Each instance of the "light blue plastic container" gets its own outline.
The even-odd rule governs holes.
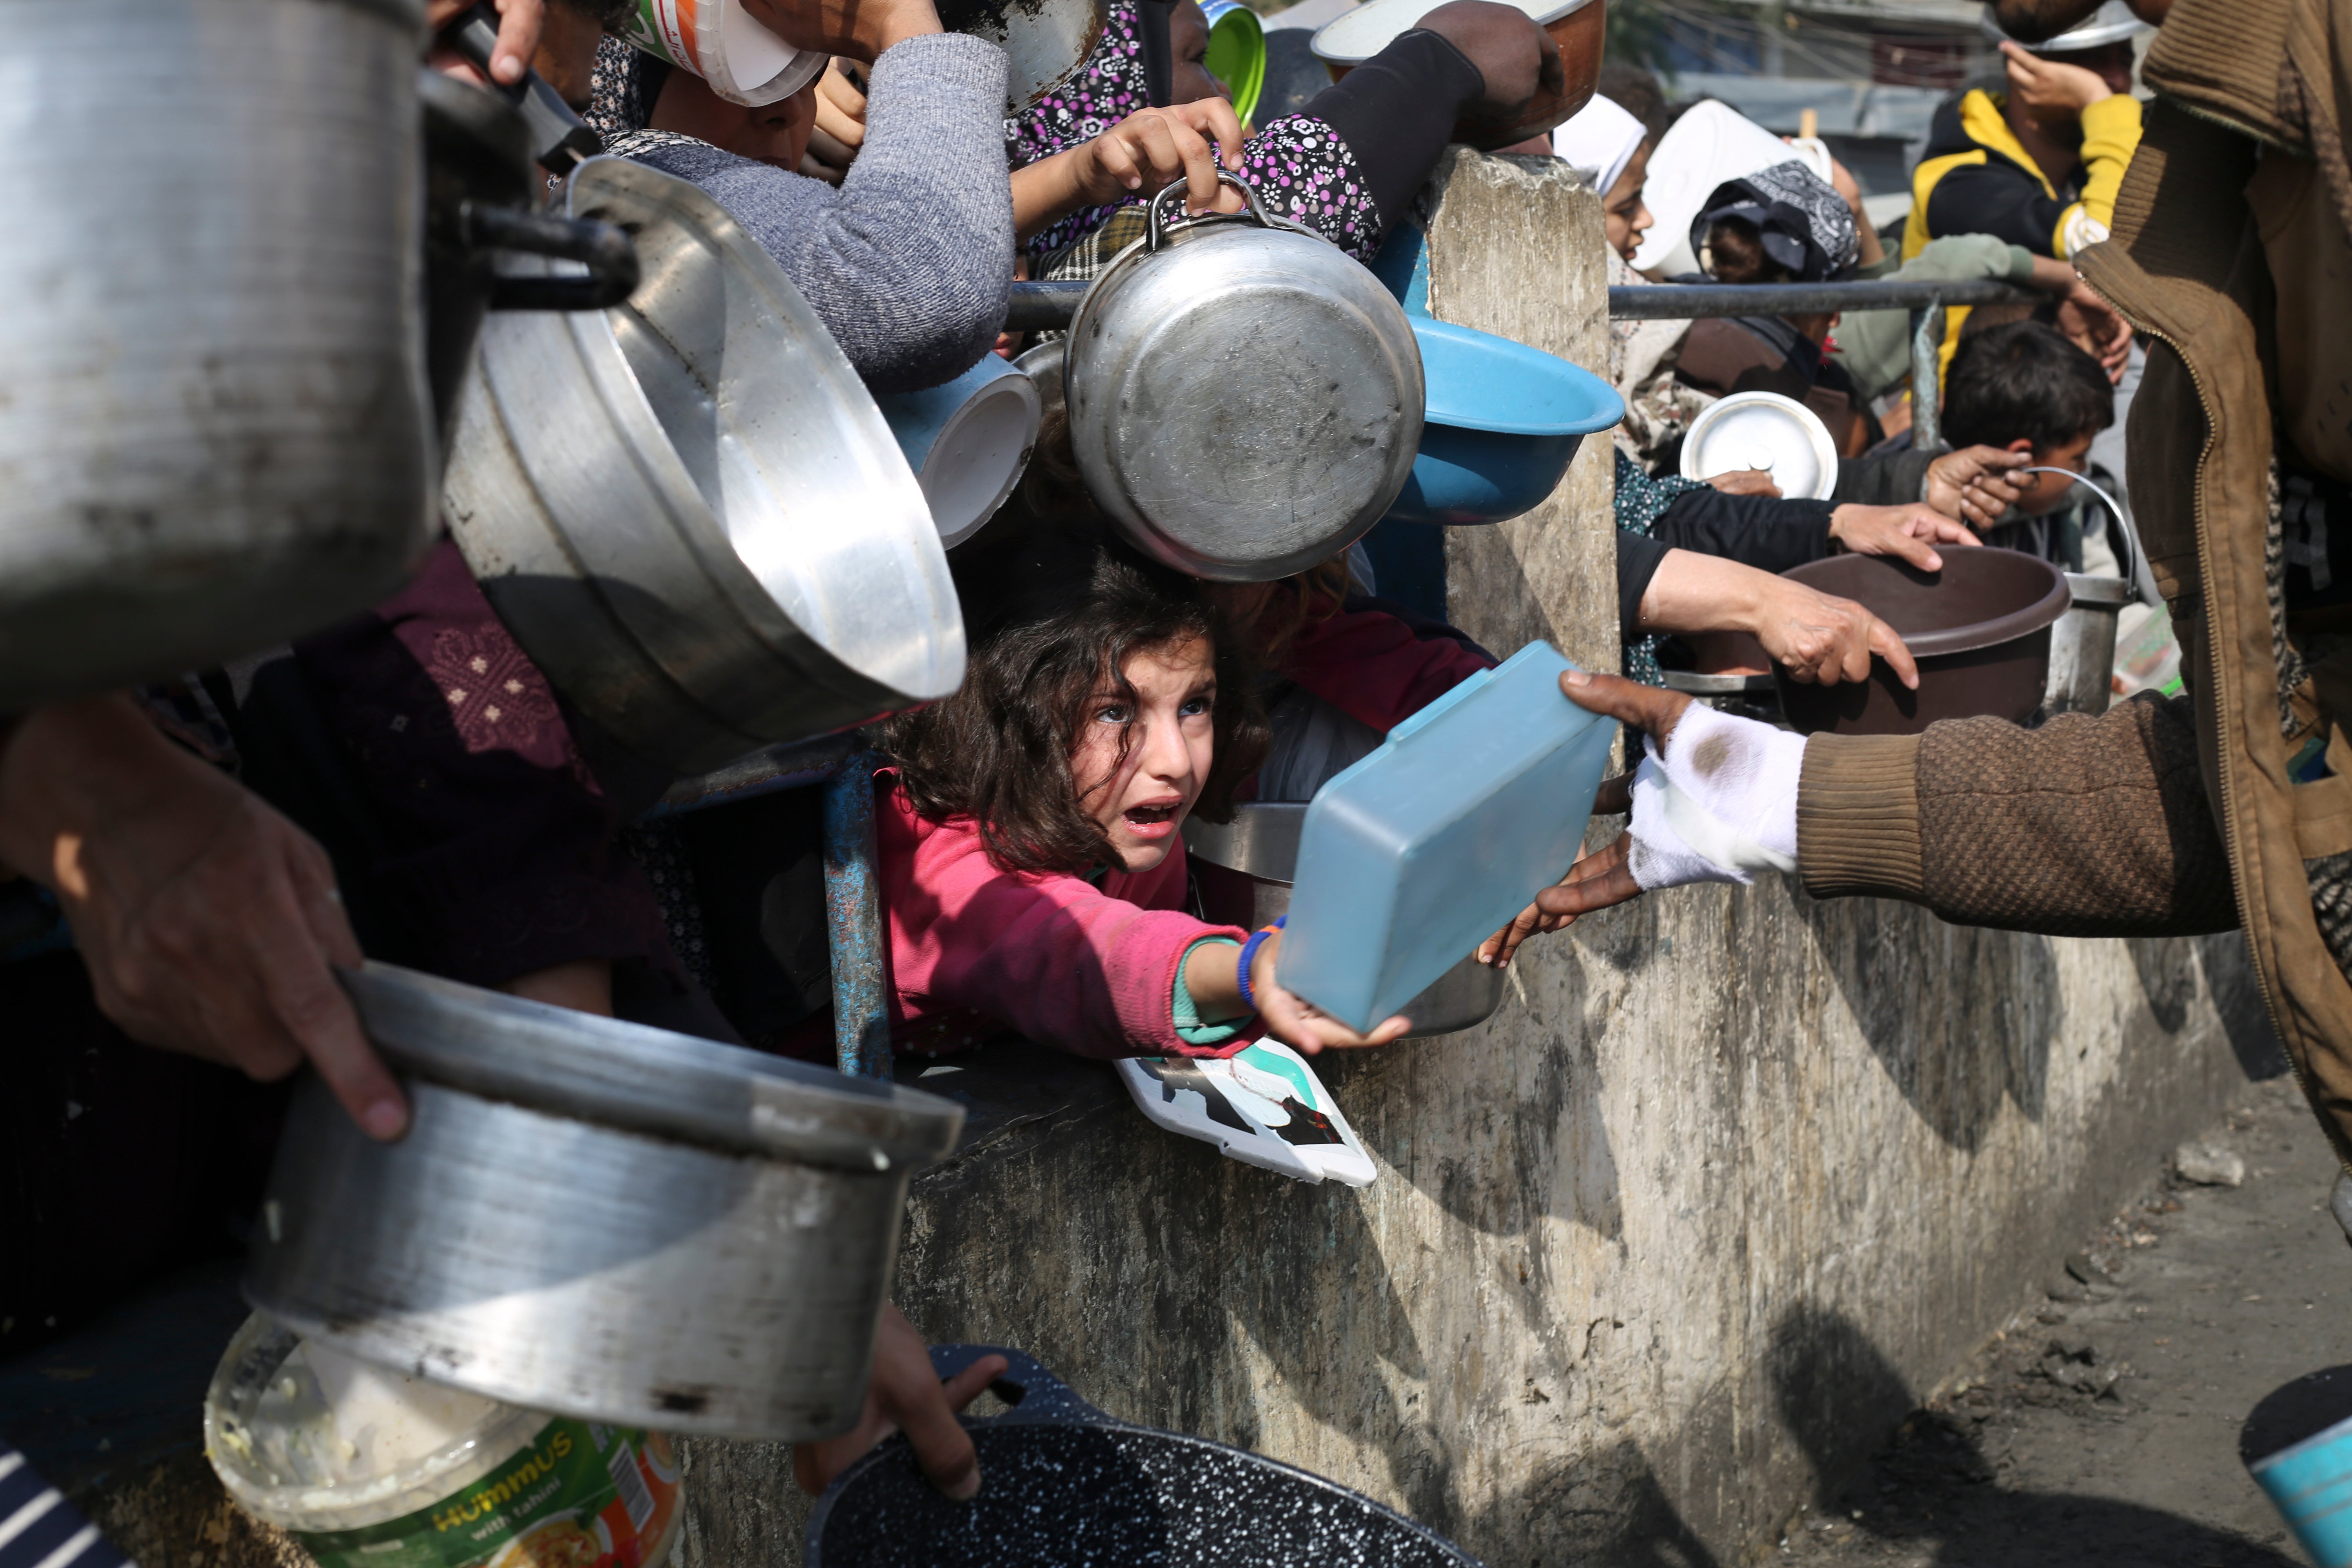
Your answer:
[[[2318,1568],[2346,1568],[2352,1563],[2352,1419],[2347,1419],[2250,1465],[2251,1472]]]
[[[1279,965],[1281,984],[1361,1031],[1383,1021],[1524,910],[1539,889],[1561,879],[1576,858],[1616,732],[1615,722],[1578,707],[1560,692],[1558,677],[1575,667],[1546,643],[1531,643],[1496,669],[1475,676],[1391,731],[1384,745],[1322,785],[1307,813]]]
[[[1607,382],[1563,359],[1502,337],[1415,314],[1410,319],[1422,353],[1426,391],[1425,425],[1408,482],[1386,515],[1388,519],[1447,525],[1488,524],[1521,515],[1543,502],[1557,486],[1586,436],[1616,425],[1624,414],[1622,398]]]
[[[943,544],[951,548],[971,536],[996,512],[1025,469],[1042,420],[1042,405],[1032,379],[992,352],[959,377],[942,385],[911,393],[877,395],[876,400],[915,474],[931,509]]]

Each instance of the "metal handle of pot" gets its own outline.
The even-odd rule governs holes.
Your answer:
[[[2118,536],[2126,550],[2122,575],[2134,584],[2140,599],[2152,607],[2160,601],[2132,522],[2116,500],[2085,475],[2058,467],[2034,466],[2009,471],[2016,475],[2047,473],[2062,475],[2084,486],[2101,500],[2116,522]]]
[[[491,89],[520,110],[528,127],[535,161],[556,174],[567,174],[579,163],[604,152],[603,141],[535,70],[527,70],[521,81],[509,87],[490,77],[490,63],[498,35],[499,16],[488,5],[477,5],[442,30],[440,40],[461,54],[482,73]]]
[[[1112,1419],[1082,1398],[1028,1354],[1014,1348],[980,1344],[940,1344],[929,1347],[934,1371],[944,1383],[989,1354],[1003,1355],[1011,1364],[990,1386],[1013,1408],[997,1417],[964,1418],[971,1425],[1011,1425],[1046,1422],[1104,1422]]]
[[[1189,189],[1186,180],[1180,179],[1160,189],[1148,205],[1146,252],[1154,254],[1160,249],[1166,235],[1165,205],[1172,195],[1180,195]],[[1232,186],[1242,195],[1249,216],[1262,227],[1274,228],[1291,226],[1268,218],[1263,209],[1254,186],[1232,172],[1220,168],[1216,174],[1220,184]],[[1201,217],[1239,216],[1202,214]]]
[[[607,309],[626,300],[637,287],[641,272],[632,239],[621,226],[610,223],[468,203],[461,209],[460,219],[467,244],[478,248],[511,250],[582,263],[588,268],[585,276],[499,277],[488,300],[491,310],[575,311]]]

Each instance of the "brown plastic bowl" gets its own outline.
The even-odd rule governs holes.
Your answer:
[[[1562,0],[1553,14],[1538,23],[1558,47],[1562,70],[1562,89],[1557,93],[1542,89],[1505,124],[1492,112],[1473,109],[1457,121],[1453,139],[1485,152],[1510,146],[1553,130],[1586,107],[1595,91],[1606,37],[1607,0],[1590,0],[1570,10],[1567,0]],[[1360,61],[1325,60],[1327,71],[1335,82],[1344,78]]]
[[[2052,627],[2072,602],[2063,572],[2038,557],[1999,548],[1945,548],[1943,571],[1931,574],[1886,557],[1839,555],[1807,563],[1783,574],[1823,593],[1857,601],[1886,622],[1905,641],[1917,663],[1921,685],[1915,692],[1904,687],[1883,659],[1874,659],[1868,681],[1828,686],[1798,682],[1776,668],[1775,679],[1785,720],[1801,733],[1914,734],[1944,719],[1991,716],[2022,723],[2034,714],[2046,687]]]

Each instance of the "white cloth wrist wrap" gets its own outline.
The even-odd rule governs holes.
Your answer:
[[[1758,870],[1792,870],[1796,868],[1798,793],[1806,738],[1693,702],[1672,731],[1668,755],[1662,757],[1656,741],[1645,738],[1645,756],[1635,774],[1628,867],[1638,885],[1646,890],[1700,882],[1751,883]]]

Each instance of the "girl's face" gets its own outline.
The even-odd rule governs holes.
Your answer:
[[[1101,826],[1129,873],[1147,872],[1160,864],[1173,845],[1181,822],[1201,793],[1213,762],[1213,718],[1216,687],[1211,646],[1205,639],[1194,638],[1136,652],[1121,671],[1135,699],[1107,685],[1089,700],[1072,763],[1073,779],[1083,808]]]
[[[1632,262],[1643,236],[1655,222],[1643,199],[1650,150],[1646,144],[1637,150],[1604,199],[1604,224],[1608,243],[1628,264]]]
[[[1171,102],[1180,105],[1216,97],[1231,97],[1228,88],[1209,71],[1204,62],[1211,34],[1204,14],[1196,0],[1186,0],[1174,10],[1170,25],[1173,68],[1171,75]]]

